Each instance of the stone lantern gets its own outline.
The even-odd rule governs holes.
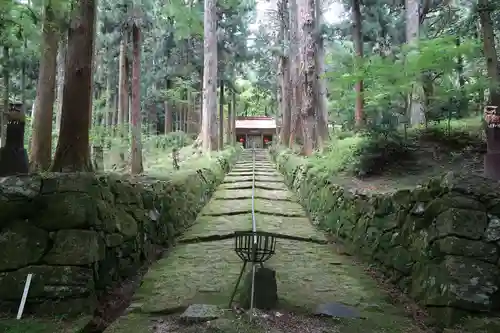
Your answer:
[[[497,180],[500,180],[500,117],[497,106],[486,106],[484,109],[484,121],[487,144],[487,151],[484,157],[484,175],[489,178]]]
[[[0,148],[0,176],[6,176],[20,174],[25,174],[29,171],[27,151],[24,148],[25,120],[25,116],[22,110],[22,103],[10,103],[8,112],[4,114],[7,120],[5,147]]]

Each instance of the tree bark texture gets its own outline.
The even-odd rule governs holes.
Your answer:
[[[80,0],[75,5],[68,33],[68,50],[65,71],[65,75],[61,117],[61,128],[53,164],[51,169],[56,172],[65,171],[69,172],[78,171],[91,171],[91,166],[89,146],[90,111],[92,104],[92,98],[90,90],[92,86],[92,80],[95,28],[96,0]]]
[[[317,136],[318,146],[323,147],[325,142],[329,139],[328,118],[328,110],[327,89],[324,76],[325,72],[325,57],[324,40],[322,32],[323,26],[323,14],[321,8],[321,0],[316,0],[315,7],[315,24],[316,46],[315,62],[317,74],[315,91],[317,102],[316,114],[317,132]]]
[[[358,70],[361,68],[363,60],[363,46],[362,23],[362,19],[360,7],[360,0],[352,0],[353,33],[353,37],[356,55],[357,69]],[[364,111],[363,80],[359,79],[355,84],[356,99],[355,100],[355,125],[357,129],[364,127],[365,123]]]
[[[32,124],[32,136],[30,154],[30,169],[33,171],[46,170],[50,167],[52,152],[52,123],[55,94],[57,63],[57,54],[59,38],[59,32],[56,26],[54,14],[49,4],[44,8],[44,19],[42,33],[43,42],[41,51],[42,55],[37,88],[36,100],[37,110],[33,117]]]
[[[140,93],[140,51],[141,35],[139,26],[134,25],[132,28],[132,71],[132,103],[131,126],[131,174],[139,174],[143,172],[142,150],[141,133],[141,126]]]
[[[228,96],[227,107],[228,109],[227,122],[226,141],[228,145],[232,145],[234,144],[232,140],[232,133],[234,129],[232,127],[232,120],[233,114],[232,109],[231,100]],[[228,89],[228,94],[229,96],[229,91]],[[234,94],[234,92],[231,93]]]
[[[128,104],[128,82],[127,59],[127,43],[126,34],[124,34],[120,42],[119,61],[118,95],[119,100],[118,105],[118,123],[122,138],[125,136],[125,123],[127,118],[129,105]]]
[[[407,44],[411,45],[418,51],[420,20],[420,2],[417,0],[405,0],[406,26],[406,34]],[[412,91],[409,97],[409,103],[410,123],[412,126],[416,126],[425,123],[425,116],[421,101],[419,85],[414,82],[412,89]]]
[[[67,36],[66,32],[61,33],[61,37],[59,43],[58,51],[57,56],[57,69],[56,86],[57,84],[56,93],[55,109],[56,115],[56,130],[58,134],[60,130],[61,115],[62,107],[62,99],[64,88],[64,81],[66,61],[67,45]]]
[[[302,100],[300,116],[303,133],[303,153],[308,156],[312,154],[315,147],[313,132],[315,125],[316,117],[315,113],[316,109],[316,98],[314,88],[314,83],[317,78],[315,59],[316,48],[314,34],[314,21],[315,7],[314,0],[301,0],[298,2],[299,14],[299,25],[301,26],[300,51],[302,56],[301,67]]]
[[[288,94],[291,98],[290,107],[290,134],[288,144],[291,148],[295,142],[299,126],[300,119],[299,115],[300,111],[300,101],[301,103],[299,84],[299,76],[300,56],[299,52],[298,19],[298,0],[289,0],[290,38],[289,69],[289,90]]]
[[[217,149],[217,107],[216,103],[217,95],[217,61],[218,57],[217,52],[217,41],[216,30],[217,26],[216,11],[216,0],[204,0],[204,59],[203,82],[203,95],[202,118],[202,134],[203,150],[206,152]]]
[[[279,140],[280,144],[285,145],[289,143],[290,137],[291,115],[291,104],[293,97],[291,89],[290,78],[290,22],[288,4],[288,0],[281,0],[278,4],[278,8],[280,19],[280,34],[283,38],[285,46],[281,48],[283,52],[279,60],[280,87],[279,96],[281,100],[280,103],[280,112],[282,117],[280,134]]]
[[[4,46],[3,49],[4,69],[3,67],[2,73],[4,86],[3,103],[2,113],[0,113],[0,147],[5,146],[7,127],[6,129],[7,122],[7,118],[5,115],[6,112],[9,112],[9,104],[10,78],[10,74],[8,64],[10,59],[9,56],[9,50],[8,46]]]
[[[218,148],[219,150],[223,150],[224,144],[224,80],[220,79],[220,85],[219,106],[219,137]]]
[[[232,115],[231,122],[232,134],[231,132],[232,140],[233,144],[236,144],[236,126],[237,110],[236,105],[237,107],[236,100],[236,91],[233,91],[232,98]]]

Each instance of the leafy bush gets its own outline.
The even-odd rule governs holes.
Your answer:
[[[480,118],[469,118],[471,119],[457,120],[453,120],[450,122],[443,122],[437,123],[424,129],[420,129],[414,132],[415,139],[421,142],[431,142],[436,144],[440,147],[453,151],[460,151],[472,148],[478,150],[486,150],[486,145],[483,128],[482,128]]]
[[[345,172],[354,176],[361,177],[379,174],[400,163],[412,160],[414,148],[412,144],[401,136],[397,134],[386,135],[364,134],[345,138],[341,140],[333,140],[325,150],[322,155],[317,155],[313,157],[317,166],[328,170],[332,172]]]
[[[381,174],[398,166],[407,166],[409,162],[414,162],[420,149],[425,152],[426,148],[430,143],[433,149],[439,148],[440,152],[448,153],[453,152],[462,154],[466,152],[483,152],[486,148],[481,122],[479,117],[465,119],[437,122],[425,128],[417,128],[409,129],[406,136],[402,128],[389,131],[383,131],[369,130],[368,132],[355,134],[349,131],[337,132],[332,136],[332,142],[322,151],[313,156],[315,167],[323,169],[329,173],[335,173],[344,172],[352,176],[363,177]]]
[[[181,148],[189,145],[193,143],[192,137],[186,133],[182,131],[177,131],[162,135],[154,136],[155,143],[158,148],[168,149],[177,148]]]
[[[353,137],[355,134],[355,132],[353,131],[337,131],[333,133],[333,137],[334,137],[340,140],[347,138]]]

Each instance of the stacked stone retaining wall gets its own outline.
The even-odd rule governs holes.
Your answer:
[[[149,178],[144,176],[133,178],[114,175],[76,174],[50,174],[0,178],[0,311],[12,312],[17,310],[27,275],[32,272],[33,276],[26,306],[27,312],[38,314],[67,314],[90,313],[95,309],[98,296],[115,283],[133,275],[148,261],[152,260],[158,249],[173,245],[175,238],[191,225],[238,155],[240,149],[230,148],[208,163],[204,169],[178,172],[162,180]]]
[[[286,151],[271,151],[272,156],[283,174],[289,187],[295,191],[315,224],[343,240],[346,245],[370,262],[375,262],[404,291],[424,306],[446,327],[465,315],[474,314],[498,314],[500,307],[500,183],[475,175],[449,173],[439,178],[433,179],[423,186],[382,194],[378,193],[366,194],[334,184],[334,178],[324,170],[320,170],[305,159]]]

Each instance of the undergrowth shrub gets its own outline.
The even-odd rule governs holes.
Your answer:
[[[187,146],[193,143],[192,137],[186,133],[182,131],[177,131],[162,135],[158,135],[151,138],[154,140],[156,147],[165,149],[180,148]]]
[[[462,154],[466,152],[483,152],[486,148],[485,141],[480,119],[476,118],[463,119],[431,124],[426,128],[420,128],[408,129],[407,136],[402,129],[385,132],[370,131],[356,134],[348,131],[335,133],[327,147],[321,152],[316,153],[312,158],[315,166],[331,173],[344,172],[350,176],[363,177],[382,174],[397,167],[408,166],[408,163],[418,164],[417,157],[419,150],[424,150],[429,143],[439,148],[441,152]]]
[[[315,155],[314,162],[318,167],[326,169],[332,172],[345,172],[353,176],[362,177],[380,174],[392,167],[396,166],[402,162],[406,162],[413,159],[413,154],[414,148],[410,141],[405,140],[403,136],[395,133],[387,136],[367,133],[353,136],[341,139],[332,140],[329,145],[321,155]]]
[[[486,144],[483,131],[479,123],[472,123],[464,121],[452,121],[449,125],[444,123],[435,124],[424,129],[419,129],[413,134],[414,138],[421,142],[430,142],[438,144],[441,148],[445,148],[454,151],[459,151],[473,147],[477,149],[482,150],[486,148]]]

